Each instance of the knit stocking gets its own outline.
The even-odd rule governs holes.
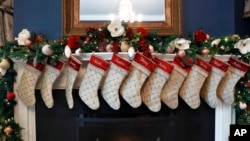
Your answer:
[[[104,84],[102,88],[102,93],[101,93],[104,99],[109,105],[112,108],[116,110],[117,110],[121,107],[120,106],[119,94],[118,94],[121,83],[127,75],[130,68],[131,64],[130,62],[122,58],[115,54],[112,57],[110,64],[110,68],[108,72],[105,81],[104,79]]]
[[[47,64],[46,64],[43,76],[40,82],[41,86],[40,92],[41,90],[41,96],[45,104],[48,108],[52,108],[54,104],[54,102],[52,94],[53,85],[58,76],[59,76],[64,65],[64,63],[60,61],[58,61],[55,65]]]
[[[90,59],[90,61],[87,67],[87,69],[80,86],[79,93],[81,99],[90,109],[95,110],[99,108],[100,104],[97,92],[101,81],[102,80],[105,73],[109,67],[109,63],[101,58],[98,57],[94,55],[92,55]]]
[[[17,87],[17,90],[16,90],[19,97],[27,106],[32,106],[34,105],[36,101],[35,96],[35,87],[38,79],[41,75],[45,65],[40,63],[35,66],[34,67],[33,62],[27,62],[27,63],[20,79],[20,81]]]
[[[120,89],[120,93],[123,98],[131,107],[136,108],[140,106],[142,102],[140,94],[141,88],[144,83],[146,79],[155,68],[156,66],[156,64],[152,61],[147,58],[143,55],[137,52],[132,62],[132,65],[129,73],[122,84]]]
[[[204,83],[204,84],[201,89],[200,94],[201,96],[204,100],[211,108],[215,108],[217,104],[217,98],[216,91],[219,83],[227,70],[229,66],[228,64],[217,59],[213,57],[212,57],[209,63],[212,65],[212,69]]]
[[[217,95],[227,104],[233,104],[234,100],[234,89],[236,84],[239,80],[240,78],[244,76],[247,71],[248,71],[249,65],[235,58],[231,57],[230,58],[228,62],[230,65],[225,75],[220,82],[217,91]]]
[[[67,78],[66,85],[66,90],[65,88],[66,96],[66,100],[69,108],[72,109],[74,105],[74,103],[72,93],[73,86],[76,78],[80,69],[82,63],[79,60],[72,56],[70,56],[68,60]]]
[[[164,61],[158,58],[156,58],[154,59],[157,65],[157,67],[151,74],[148,79],[143,86],[141,92],[141,96],[142,100],[144,103],[149,109],[150,110],[154,112],[158,112],[161,108],[161,99],[160,97],[161,91],[163,87],[168,79],[170,74],[172,71],[173,66],[167,62]]]
[[[199,58],[197,58],[197,63],[193,65],[191,70],[183,84],[180,90],[179,96],[180,94],[180,96],[186,103],[188,105],[193,109],[195,109],[199,107],[200,105],[200,90],[208,75],[208,74],[211,70],[211,65],[208,63]]]
[[[186,70],[185,70],[183,65],[177,57],[175,57],[173,61],[173,70],[168,80],[164,86],[161,92],[161,99],[165,105],[166,104],[169,108],[174,109],[176,109],[178,106],[178,94],[179,90],[181,87],[185,79],[188,74],[189,68]]]

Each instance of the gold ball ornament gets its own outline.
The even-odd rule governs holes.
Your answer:
[[[122,52],[128,52],[129,46],[127,42],[126,41],[122,41],[121,43],[121,47],[120,48]]]
[[[2,57],[0,64],[0,68],[5,69],[9,69],[10,68],[10,64],[8,60],[9,59],[3,58]]]
[[[8,126],[4,128],[4,132],[6,135],[10,135],[14,130],[11,126]]]

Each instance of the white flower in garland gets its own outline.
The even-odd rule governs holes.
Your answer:
[[[191,41],[189,40],[187,40],[183,38],[176,38],[174,42],[176,48],[181,49],[179,50],[184,50],[189,49]]]
[[[234,48],[238,48],[241,54],[248,54],[246,53],[250,52],[250,38],[245,38],[247,39],[243,39],[239,40],[235,45],[234,43]]]
[[[19,33],[17,38],[14,39],[17,40],[19,46],[20,45],[25,45],[25,41],[29,39],[31,35],[29,30],[25,29],[24,29]]]
[[[123,35],[123,34],[125,30],[123,26],[122,25],[121,21],[117,20],[113,20],[112,22],[111,20],[111,24],[109,24],[107,28],[108,28],[109,32],[110,32],[112,37],[118,37],[122,35]]]

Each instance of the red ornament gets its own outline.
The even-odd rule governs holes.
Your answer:
[[[194,35],[195,41],[200,44],[201,43],[205,42],[209,37],[203,30],[199,30],[195,32]]]
[[[10,101],[15,99],[15,93],[13,92],[8,92],[6,95],[6,99]]]
[[[81,39],[80,40],[80,36],[76,35],[70,35],[67,41],[67,45],[72,49],[76,49],[79,48],[80,44],[79,43]]]
[[[210,51],[209,49],[205,48],[202,50],[202,54],[205,56],[209,55]]]
[[[192,57],[189,57],[185,59],[184,62],[186,65],[191,66],[194,64],[194,61]]]

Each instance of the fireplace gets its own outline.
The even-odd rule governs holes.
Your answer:
[[[77,88],[73,92],[75,104],[74,108],[70,110],[67,106],[64,90],[53,90],[54,96],[57,101],[55,101],[55,106],[51,109],[47,109],[42,100],[40,94],[40,90],[36,90],[36,96],[37,102],[35,110],[36,110],[36,125],[37,141],[53,141],[57,140],[64,141],[120,141],[159,141],[187,141],[187,137],[189,141],[210,141],[214,139],[215,118],[214,120],[215,110],[208,107],[203,100],[201,105],[198,109],[194,110],[190,108],[180,99],[180,105],[176,110],[172,110],[163,104],[160,111],[156,113],[149,111],[145,105],[143,105],[137,109],[131,108],[125,101],[121,99],[121,107],[118,111],[111,109],[101,97],[100,98],[101,108],[95,111],[88,108],[79,98]]]
[[[116,111],[108,107],[108,106],[100,96],[101,108],[95,111],[89,109],[80,99],[78,95],[78,89],[80,84],[80,80],[84,73],[87,64],[87,60],[82,67],[75,84],[73,92],[75,104],[73,109],[68,109],[65,97],[65,83],[66,69],[64,69],[60,77],[53,86],[53,95],[56,103],[52,109],[47,109],[41,99],[38,81],[36,92],[36,105],[32,107],[28,107],[19,100],[15,110],[15,116],[16,120],[24,128],[23,132],[23,139],[26,141],[58,140],[63,141],[78,141],[86,140],[103,141],[101,140],[110,141],[114,140],[131,141],[149,140],[162,141],[168,140],[171,141],[180,141],[184,140],[197,141],[203,140],[212,141],[225,141],[228,139],[229,131],[229,126],[234,120],[234,114],[231,106],[223,104],[220,100],[216,109],[209,108],[204,101],[201,101],[201,105],[198,109],[194,110],[190,108],[180,99],[179,107],[175,110],[172,110],[163,104],[161,111],[156,113],[151,112],[143,105],[136,109],[131,108],[126,102],[122,100],[121,109]],[[20,77],[25,63],[17,60],[16,67],[18,71],[17,84]],[[172,59],[174,55],[163,56],[168,60]],[[111,54],[102,56],[108,60]],[[82,58],[84,62],[90,56],[86,56]],[[228,58],[220,56],[224,60]],[[130,126],[134,124],[135,128]]]

